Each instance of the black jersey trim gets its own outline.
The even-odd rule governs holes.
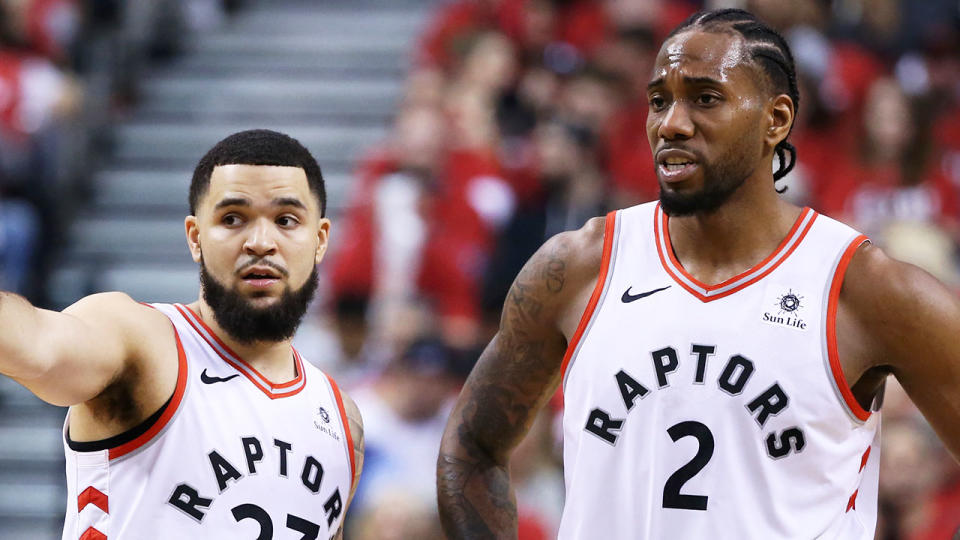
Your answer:
[[[78,452],[91,452],[107,450],[129,443],[145,433],[158,421],[165,411],[170,405],[173,399],[173,393],[171,396],[158,410],[145,420],[133,428],[115,436],[100,440],[80,442],[71,439],[68,426],[66,432],[65,439],[68,446],[71,450]]]

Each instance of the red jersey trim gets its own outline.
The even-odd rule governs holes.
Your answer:
[[[108,540],[108,537],[101,532],[95,528],[91,526],[79,537],[79,540]]]
[[[864,453],[861,459],[860,467],[858,472],[862,472],[868,461],[871,451],[871,447],[868,447]]]
[[[245,377],[271,399],[275,399],[293,396],[302,391],[305,386],[305,373],[300,356],[292,347],[297,376],[290,381],[283,383],[273,383],[229,348],[205,323],[194,311],[187,306],[179,304],[174,304],[177,310],[190,325],[225,362]]]
[[[88,486],[78,497],[78,513],[83,511],[86,506],[92,504],[100,509],[105,513],[109,514],[109,507],[108,496],[93,486]]]
[[[869,240],[865,235],[859,235],[848,245],[842,255],[832,278],[828,300],[826,323],[826,336],[829,362],[834,381],[849,411],[860,421],[865,421],[870,417],[871,412],[864,410],[854,397],[843,373],[838,354],[836,327],[839,298],[845,272],[854,254],[861,245]]]
[[[175,326],[171,321],[177,346],[178,360],[178,375],[175,390],[169,404],[159,418],[148,430],[138,437],[128,442],[108,450],[109,459],[115,459],[128,454],[145,445],[164,429],[179,408],[186,390],[188,375],[188,366],[184,349]]]
[[[701,282],[687,272],[674,254],[669,233],[669,218],[661,209],[658,203],[654,213],[654,231],[658,255],[665,271],[679,285],[703,302],[710,302],[733,294],[763,279],[783,263],[800,245],[819,214],[808,207],[804,208],[788,233],[775,250],[763,260],[744,272],[718,284],[708,285]]]
[[[600,271],[593,292],[581,317],[578,325],[568,345],[561,366],[561,381],[565,381],[568,369],[574,353],[592,317],[602,295],[607,279],[612,254],[616,223],[616,211],[607,214],[605,221],[604,239]]]
[[[352,494],[356,474],[355,463],[355,455],[352,434],[349,425],[349,420],[346,414],[341,392],[334,379],[328,375],[326,375],[332,389],[338,408],[345,435],[351,474],[350,479],[350,491]],[[348,492],[347,497],[350,497]]]

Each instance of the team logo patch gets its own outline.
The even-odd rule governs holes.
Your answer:
[[[791,288],[777,296],[773,304],[774,308],[763,312],[762,320],[767,323],[779,326],[784,326],[800,330],[807,330],[807,325],[802,316],[802,308],[805,306],[804,297]]]

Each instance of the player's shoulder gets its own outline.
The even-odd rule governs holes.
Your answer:
[[[574,269],[594,269],[599,268],[602,257],[606,218],[602,217],[595,217],[590,219],[579,229],[557,233],[546,241],[537,254],[542,258],[560,261]]]
[[[868,327],[873,329],[880,336],[893,330],[898,323],[911,326],[944,309],[952,310],[957,303],[953,293],[942,283],[922,269],[914,265],[894,259],[877,246],[866,241],[854,253],[844,276],[840,294],[840,303],[851,313],[862,321],[870,323]]]
[[[871,299],[876,302],[899,303],[927,295],[933,292],[939,293],[945,287],[929,274],[917,266],[894,259],[885,253],[881,248],[870,242],[865,242],[854,251],[844,277],[840,296],[855,299]]]
[[[505,313],[509,312],[509,307],[515,305],[529,315],[524,321],[552,327],[558,322],[573,316],[579,317],[586,300],[582,299],[584,292],[593,287],[601,270],[604,240],[605,220],[601,217],[590,219],[579,229],[559,233],[549,238],[529,260],[515,280],[505,306]]]
[[[121,292],[104,292],[86,296],[63,310],[63,313],[71,315],[91,324],[99,324],[113,326],[120,330],[126,330],[136,333],[147,333],[163,332],[169,328],[170,324],[169,320],[163,313],[149,305],[137,301],[125,293]]]

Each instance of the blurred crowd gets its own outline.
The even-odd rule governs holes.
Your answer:
[[[64,161],[72,123],[79,115],[82,95],[72,55],[79,28],[79,4],[73,0],[1,0],[0,5],[0,287],[36,298],[43,278],[37,270],[45,266],[46,247],[53,245],[62,225],[58,194],[68,175]]]
[[[347,212],[339,218],[328,275],[328,303],[310,324],[300,339],[353,392],[367,422],[367,464],[350,524],[351,538],[440,538],[435,507],[433,464],[451,401],[482,348],[496,330],[504,296],[519,268],[545,239],[613,209],[656,199],[658,188],[645,127],[648,106],[645,91],[654,58],[665,35],[689,15],[701,8],[743,7],[756,13],[786,36],[796,58],[801,95],[798,118],[790,139],[798,150],[798,165],[780,184],[787,198],[860,228],[894,256],[923,267],[956,290],[960,285],[957,250],[960,228],[960,5],[953,1],[824,0],[712,2],[653,0],[453,0],[438,4],[413,50],[413,62],[389,137],[359,160]],[[960,470],[892,378],[886,392],[878,539],[948,539],[960,526]],[[555,404],[542,415],[510,465],[520,508],[521,539],[554,537],[563,497],[558,421],[563,405]]]
[[[138,83],[148,62],[172,57],[184,47],[193,31],[212,27],[240,5],[243,0],[0,0],[0,289],[20,293],[42,307],[47,301],[45,286],[57,249],[61,247],[77,203],[89,194],[89,176],[110,149],[110,124],[120,118],[136,103]]]

